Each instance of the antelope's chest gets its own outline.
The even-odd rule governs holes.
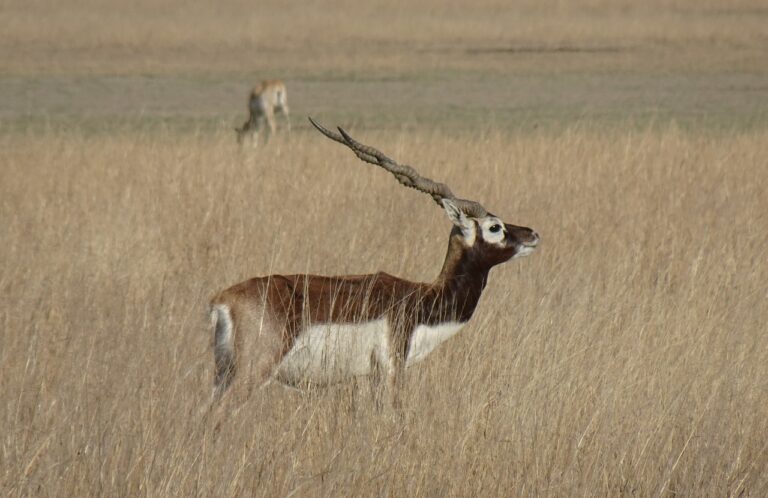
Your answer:
[[[417,326],[411,338],[405,365],[409,366],[424,359],[430,353],[442,343],[456,334],[466,323],[448,322],[443,324],[431,325],[421,325]]]

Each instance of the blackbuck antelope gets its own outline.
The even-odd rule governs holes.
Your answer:
[[[249,117],[240,128],[235,128],[238,143],[242,144],[247,135],[255,147],[258,143],[258,131],[267,125],[265,138],[266,142],[276,129],[275,116],[279,112],[285,116],[288,130],[290,130],[290,124],[289,109],[287,101],[287,94],[285,84],[279,80],[265,80],[251,90],[248,101]]]
[[[456,334],[471,318],[486,284],[490,269],[513,258],[530,254],[539,242],[539,235],[530,228],[506,224],[477,202],[457,198],[446,185],[421,176],[410,166],[398,164],[379,151],[356,141],[340,128],[338,133],[329,130],[310,119],[313,125],[327,137],[350,148],[362,161],[376,165],[393,174],[401,184],[428,194],[444,209],[454,226],[449,237],[447,254],[440,273],[433,283],[417,283],[381,272],[368,275],[339,276],[299,275],[274,275],[246,280],[219,293],[211,301],[215,362],[214,401],[220,398],[236,377],[249,390],[273,379],[292,386],[322,385],[346,378],[380,372],[386,375],[393,404],[398,404],[397,387],[405,368],[422,360],[440,344]]]

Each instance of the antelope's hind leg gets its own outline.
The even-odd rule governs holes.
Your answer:
[[[280,109],[285,119],[286,127],[288,133],[292,132],[291,131],[291,127],[290,112],[287,103],[284,103]]]
[[[283,346],[280,333],[276,333],[270,322],[262,317],[262,313],[239,309],[233,311],[228,304],[215,304],[212,311],[214,350],[214,374],[213,403],[217,403],[229,390],[236,390],[247,398],[253,390],[262,387],[270,380],[280,359]]]

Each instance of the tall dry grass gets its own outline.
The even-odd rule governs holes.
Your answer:
[[[41,135],[7,134],[1,137],[0,230],[0,324],[0,491],[9,496],[364,496],[764,496],[768,491],[768,341],[765,324],[768,319],[768,172],[766,131],[702,135],[667,126],[641,131],[599,131],[583,124],[562,132],[475,133],[359,131],[360,138],[450,184],[458,194],[478,199],[509,222],[531,225],[542,234],[543,244],[534,256],[496,268],[471,325],[407,374],[402,415],[373,409],[364,383],[353,383],[303,394],[271,386],[243,404],[216,435],[198,414],[210,394],[212,365],[204,303],[214,291],[246,277],[269,272],[361,273],[382,270],[413,279],[431,279],[440,268],[450,224],[428,198],[400,187],[385,173],[363,164],[337,145],[302,129],[252,156],[238,154],[230,135],[131,132],[99,135],[52,129]]]

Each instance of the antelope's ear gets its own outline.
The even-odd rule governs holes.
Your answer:
[[[468,241],[474,238],[474,224],[456,205],[453,201],[447,198],[440,200],[449,218],[454,225],[460,228],[464,236]]]

